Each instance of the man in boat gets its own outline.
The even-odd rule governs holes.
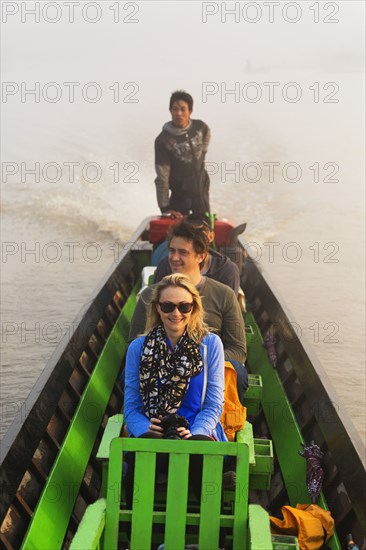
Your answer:
[[[237,383],[239,399],[243,404],[245,391],[247,387],[247,373],[244,363],[246,356],[246,343],[244,323],[242,313],[236,296],[233,290],[226,285],[202,275],[200,268],[208,253],[209,241],[206,233],[186,222],[183,222],[172,227],[169,239],[169,261],[172,272],[185,274],[196,287],[202,299],[202,303],[205,311],[205,323],[219,335],[223,343],[225,359],[233,364],[237,374]],[[144,332],[146,321],[146,307],[150,300],[152,291],[155,284],[143,290],[137,303],[130,327],[129,342]]]
[[[210,247],[204,262],[201,267],[201,274],[227,285],[234,290],[236,296],[238,296],[240,281],[239,271],[238,267],[229,257],[222,254]],[[196,228],[206,233],[211,246],[214,241],[215,237],[214,231],[211,228],[210,219],[204,214],[191,214],[186,218],[186,222],[190,223]],[[166,252],[166,256],[161,259],[157,266],[154,276],[154,283],[159,282],[163,277],[172,273],[172,270],[169,262],[168,249],[168,244],[164,242]]]
[[[169,106],[172,120],[164,124],[163,129],[155,141],[155,167],[157,176],[155,180],[158,204],[162,213],[167,213],[179,219],[191,212],[209,212],[209,178],[204,163],[210,140],[210,129],[203,121],[190,119],[193,109],[193,97],[184,91],[176,91],[171,96]]]

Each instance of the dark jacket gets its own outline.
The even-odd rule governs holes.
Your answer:
[[[175,128],[171,122],[165,123],[163,130],[155,140],[155,165],[157,176],[155,180],[158,204],[162,212],[169,210],[169,190],[178,197],[198,197],[207,192],[209,179],[204,166],[205,157],[210,139],[210,131],[208,127],[203,121],[191,119],[189,125],[183,129]]]

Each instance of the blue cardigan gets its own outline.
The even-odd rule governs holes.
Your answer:
[[[194,435],[200,434],[209,436],[213,435],[218,441],[227,441],[225,433],[220,422],[224,396],[224,354],[222,342],[217,335],[210,333],[202,341],[200,349],[204,364],[204,368],[201,374],[193,378],[184,400],[177,412],[187,417],[190,422],[190,432]],[[145,415],[140,391],[139,368],[143,345],[145,337],[143,336],[134,340],[129,346],[126,359],[125,395],[124,408],[125,420],[128,434],[138,437],[147,431],[150,424],[149,418]],[[199,391],[199,399],[193,399]]]

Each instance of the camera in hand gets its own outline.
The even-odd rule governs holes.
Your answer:
[[[177,433],[177,428],[181,427],[188,428],[189,424],[185,417],[177,415],[176,413],[172,413],[167,415],[161,419],[161,427],[163,428],[164,438],[169,439],[181,439],[178,432]]]

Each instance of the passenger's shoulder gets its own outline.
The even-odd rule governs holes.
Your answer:
[[[203,339],[202,342],[205,345],[222,344],[222,342],[219,336],[213,332],[208,332]]]
[[[219,293],[224,296],[230,296],[232,295],[235,299],[235,294],[232,288],[231,288],[227,285],[214,279],[207,277],[206,279],[206,283],[205,283],[210,290]]]
[[[159,260],[157,267],[158,268],[160,268],[165,267],[163,268],[169,267],[169,256],[167,255],[163,257]],[[166,248],[168,254],[168,245],[166,242]]]
[[[207,129],[208,127],[208,125],[203,121],[199,119],[191,119],[194,127],[199,127]]]
[[[134,351],[138,351],[142,348],[145,337],[146,336],[142,335],[132,340],[129,345],[129,350]]]
[[[227,256],[220,253],[216,251],[211,251],[210,249],[210,254],[212,258],[211,263],[212,267],[213,265],[213,270],[217,269],[221,269],[225,268],[225,270],[230,271],[239,271],[237,265]]]
[[[167,131],[166,130],[162,130],[156,138],[155,140],[155,144],[156,146],[160,144],[165,143],[166,140],[168,135],[169,135]]]

